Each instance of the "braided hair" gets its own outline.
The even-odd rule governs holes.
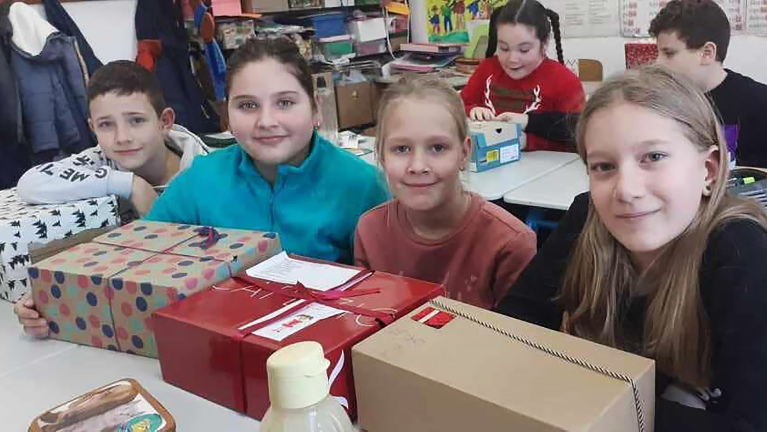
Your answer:
[[[558,61],[564,65],[564,57],[561,38],[561,28],[559,15],[552,10],[548,9],[536,0],[509,0],[506,4],[493,12],[490,18],[488,45],[485,57],[492,57],[495,53],[497,46],[497,26],[503,24],[524,24],[534,28],[536,36],[542,43],[548,41],[553,31]]]

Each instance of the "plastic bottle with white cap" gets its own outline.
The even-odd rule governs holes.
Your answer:
[[[322,346],[316,342],[310,341],[293,344],[280,349],[269,357],[266,364],[267,368],[270,400],[271,405],[264,417],[259,430],[263,432],[354,432],[355,430],[345,410],[329,393],[329,384],[327,372],[330,362],[324,358]]]

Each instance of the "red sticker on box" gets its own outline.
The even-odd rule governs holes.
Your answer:
[[[413,320],[427,325],[436,329],[440,329],[448,323],[453,320],[455,316],[449,313],[435,309],[431,307],[427,307],[415,315],[411,316]]]

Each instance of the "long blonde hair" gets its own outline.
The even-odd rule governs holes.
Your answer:
[[[715,176],[710,196],[704,196],[695,216],[687,228],[675,239],[665,246],[658,259],[643,272],[639,272],[632,263],[628,250],[611,235],[591,204],[585,226],[579,237],[564,279],[561,296],[567,316],[564,326],[566,332],[615,347],[635,351],[655,360],[659,370],[690,386],[705,387],[710,381],[711,336],[706,313],[703,307],[699,290],[699,271],[710,234],[728,221],[735,219],[747,219],[759,224],[767,230],[767,214],[755,202],[728,197],[725,192],[728,167],[725,141],[714,110],[705,96],[693,83],[658,66],[646,66],[612,78],[593,94],[582,112],[576,135],[578,151],[582,160],[586,163],[586,144],[584,138],[590,120],[595,113],[619,103],[629,103],[652,111],[676,122],[687,138],[703,152],[715,145],[718,150],[719,171]],[[648,293],[641,345],[632,347],[619,323],[627,300],[638,291]]]

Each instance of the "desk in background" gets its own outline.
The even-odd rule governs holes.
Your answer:
[[[575,153],[546,151],[536,151],[532,152],[522,152],[520,160],[503,166],[479,173],[469,172],[465,174],[464,183],[468,190],[476,192],[489,201],[502,199],[506,193],[536,180],[576,160],[579,156]]]
[[[579,194],[589,190],[589,182],[585,164],[580,159],[576,159],[539,178],[506,193],[503,197],[505,203],[550,209],[567,210],[575,197]]]

